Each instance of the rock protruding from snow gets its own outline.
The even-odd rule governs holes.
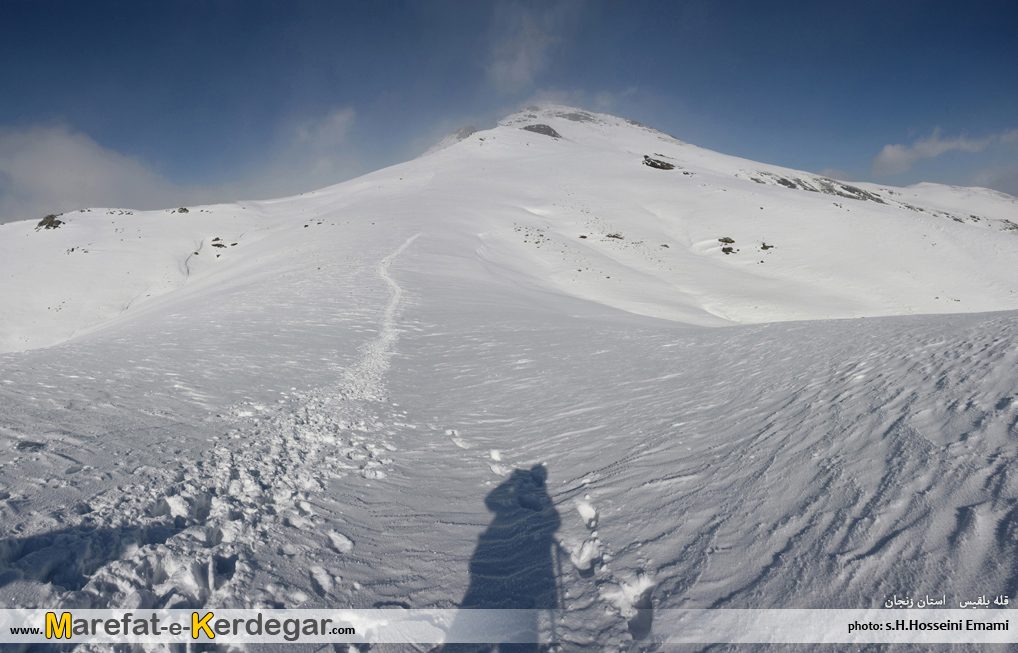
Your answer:
[[[38,224],[35,231],[42,229],[46,229],[46,230],[59,228],[64,222],[58,219],[58,215],[51,214],[44,217]]]
[[[524,126],[521,128],[524,130],[558,139],[562,136],[553,128],[545,124],[533,124]]]

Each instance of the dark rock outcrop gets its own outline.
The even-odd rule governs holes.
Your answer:
[[[64,222],[58,219],[58,215],[51,214],[44,217],[38,224],[36,228],[36,232],[40,229],[55,229],[60,227]]]
[[[544,124],[534,124],[532,125],[526,125],[521,129],[555,138],[562,138],[558,132],[548,125]]]
[[[671,170],[675,168],[675,165],[661,160],[652,158],[644,154],[643,164],[656,169],[667,170]]]

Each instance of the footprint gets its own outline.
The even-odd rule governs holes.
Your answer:
[[[492,472],[496,474],[501,476],[505,476],[511,473],[512,469],[496,463],[489,463],[488,465]]]
[[[596,528],[598,521],[598,512],[588,501],[579,501],[576,505],[577,511],[578,511],[586,526],[591,529]],[[586,498],[590,498],[588,494]]]
[[[602,598],[613,604],[618,609],[620,614],[629,621],[630,630],[649,632],[649,620],[652,614],[652,593],[656,583],[650,575],[641,570],[633,580],[622,580],[615,587],[607,586],[600,590]]]
[[[473,445],[463,439],[459,437],[459,432],[455,429],[446,429],[445,432],[446,435],[451,437],[453,443],[457,446],[463,449],[469,449],[473,447]]]
[[[329,539],[332,546],[337,552],[344,554],[348,553],[353,549],[354,543],[348,538],[346,536],[334,531],[330,531],[328,534]]]
[[[318,566],[313,566],[309,571],[313,588],[320,596],[324,596],[332,592],[334,585],[334,580],[330,573],[322,567]]]
[[[584,541],[581,545],[572,549],[566,547],[570,552],[570,561],[577,570],[582,573],[590,571],[594,563],[600,561],[603,554],[601,542],[595,537],[590,537]]]
[[[641,640],[647,637],[651,632],[653,620],[653,613],[652,594],[654,587],[653,582],[645,576],[641,574],[638,581],[643,589],[639,594],[633,597],[632,604],[635,609],[635,614],[627,619],[627,627],[635,640]]]

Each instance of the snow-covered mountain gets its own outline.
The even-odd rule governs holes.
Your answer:
[[[0,383],[0,595],[6,605],[453,607],[505,589],[498,579],[553,568],[556,581],[528,597],[572,610],[562,641],[611,648],[653,641],[653,630],[631,620],[639,607],[876,607],[893,594],[1018,593],[1017,539],[1018,374],[1013,312],[1018,304],[1018,199],[988,190],[923,184],[903,189],[844,182],[710,152],[629,120],[545,104],[510,116],[489,131],[462,130],[417,159],[320,191],[278,200],[147,211],[95,207],[38,221],[0,225]],[[500,520],[523,524],[541,515],[545,549],[498,538]],[[489,586],[474,572],[484,562]]]
[[[7,352],[48,346],[157,303],[181,300],[201,288],[217,288],[286,266],[317,269],[300,253],[332,241],[387,242],[395,232],[422,233],[421,254],[434,257],[437,275],[475,278],[483,270],[489,281],[688,324],[714,326],[796,320],[1018,309],[1018,200],[991,190],[925,184],[903,189],[843,182],[709,152],[633,122],[554,105],[513,114],[489,131],[459,130],[420,158],[321,191],[279,200],[152,211],[92,208],[58,217],[59,227],[49,230],[34,221],[0,225],[4,284],[0,287],[0,346]]]

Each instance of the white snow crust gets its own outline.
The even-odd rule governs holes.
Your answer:
[[[524,477],[534,493],[518,499],[552,525],[555,604],[570,611],[557,636],[568,648],[639,649],[654,638],[635,618],[650,608],[870,608],[897,594],[1018,594],[1018,346],[1018,200],[994,191],[923,184],[903,189],[844,182],[710,152],[622,118],[544,104],[508,117],[492,130],[468,133],[415,160],[299,197],[158,211],[94,208],[61,216],[56,230],[21,221],[0,226],[0,601],[7,607],[456,607],[471,597],[479,551],[495,530],[494,497]],[[560,138],[520,128],[548,124]]]

